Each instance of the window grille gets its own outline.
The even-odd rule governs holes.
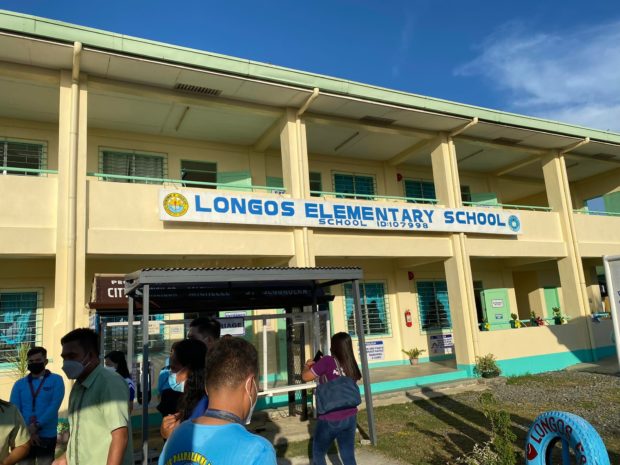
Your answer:
[[[333,177],[334,189],[335,192],[348,195],[343,195],[342,198],[356,198],[368,200],[372,200],[372,196],[376,194],[376,185],[374,176],[338,173],[334,173]]]
[[[359,282],[360,289],[361,307],[363,322],[364,334],[369,335],[385,335],[391,333],[391,327],[389,306],[385,291],[385,284],[381,282]],[[356,335],[355,317],[352,284],[348,283],[344,285],[345,306],[347,323],[349,334]]]
[[[211,189],[215,189],[217,181],[217,163],[196,161],[182,160],[181,163],[181,179],[188,182],[186,185],[184,182],[184,187],[197,187]],[[197,185],[192,183],[192,181],[201,182],[214,183],[214,185]]]
[[[138,178],[152,178],[161,179],[166,177],[166,156],[146,154],[133,152],[124,152],[108,150],[102,150],[100,158],[100,172],[104,174],[127,176],[127,179],[110,179],[110,181],[117,182],[132,183],[161,184],[161,181],[149,180],[142,180]]]
[[[127,318],[118,316],[101,317],[101,323],[105,323],[105,330],[103,336],[103,341],[104,355],[114,350],[117,350],[127,354],[128,344],[128,331]],[[173,341],[166,341],[165,336],[165,332],[164,315],[149,315],[149,321],[161,321],[158,331],[153,331],[149,328],[149,349],[151,356],[158,355],[168,356],[171,345]],[[134,324],[134,339],[133,348],[134,354],[142,353],[143,348],[142,333],[142,315],[135,315]],[[186,324],[182,337],[187,334],[188,328]]]
[[[417,281],[417,288],[419,307],[420,326],[423,331],[430,331],[435,330],[448,329],[452,327],[450,310],[447,287],[446,281]]]
[[[29,171],[19,171],[19,169],[32,170],[42,170],[46,168],[47,154],[47,149],[46,144],[34,142],[0,139],[0,170],[3,175],[10,174],[22,175],[39,176],[40,173]]]
[[[435,188],[433,181],[406,179],[404,182],[405,197],[417,199],[425,199],[416,201],[410,200],[407,202],[424,203],[431,203],[437,200]],[[471,202],[471,192],[469,186],[465,186],[461,185],[461,199],[465,202]],[[430,202],[425,202],[424,200],[428,200]]]
[[[42,291],[28,291],[0,290],[0,364],[12,363],[17,355],[19,346],[25,344],[29,346],[40,345],[42,332]]]

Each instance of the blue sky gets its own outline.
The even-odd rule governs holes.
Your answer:
[[[193,0],[183,2],[134,0],[97,2],[65,0],[47,1],[11,0],[0,2],[0,8],[37,15],[107,30],[367,83],[465,103],[564,121],[591,127],[620,132],[620,11],[617,1],[538,0],[465,2],[449,0],[400,1],[342,0],[294,2],[265,1],[212,2]]]

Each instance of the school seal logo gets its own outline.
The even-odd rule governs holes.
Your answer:
[[[169,215],[173,217],[180,217],[186,214],[189,207],[189,203],[185,196],[179,193],[170,193],[165,197],[163,201],[163,205],[165,212]]]
[[[520,220],[519,220],[517,216],[513,215],[511,215],[508,219],[508,225],[510,229],[514,232],[518,232],[520,230],[521,226]]]

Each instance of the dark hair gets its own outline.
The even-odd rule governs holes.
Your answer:
[[[224,337],[218,341],[210,352],[207,361],[206,367],[207,373],[205,383],[208,390],[214,390],[225,387],[234,388],[246,380],[249,375],[258,375],[258,354],[256,348],[251,344],[243,339],[230,337]]]
[[[189,370],[189,374],[185,383],[184,392],[178,404],[181,421],[189,419],[193,410],[205,394],[204,382],[205,374],[206,345],[201,341],[190,339],[186,339],[173,344],[171,349],[174,353],[175,358],[181,366]]]
[[[85,352],[93,352],[97,356],[99,356],[99,335],[93,330],[89,328],[78,328],[68,333],[63,337],[61,339],[61,344],[65,344],[71,342],[78,342]]]
[[[195,319],[190,323],[190,327],[196,328],[199,333],[204,337],[209,336],[216,340],[220,338],[221,330],[221,326],[219,321],[214,318],[210,317],[200,317]]]
[[[131,376],[128,367],[124,352],[119,351],[113,351],[109,353],[103,358],[108,359],[117,365],[117,373],[120,374],[124,378],[130,378]]]
[[[360,380],[362,376],[354,356],[351,337],[348,333],[340,332],[333,335],[331,339],[331,350],[333,357],[337,360],[345,374],[356,381]]]
[[[42,354],[44,358],[47,358],[47,350],[44,348],[39,346],[35,346],[28,350],[27,354],[27,358],[37,354]]]

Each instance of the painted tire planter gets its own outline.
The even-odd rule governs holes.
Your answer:
[[[562,442],[563,459],[562,464],[567,465],[573,463],[569,456],[569,448],[574,452],[577,464],[610,465],[609,457],[605,445],[594,427],[581,417],[570,413],[557,411],[549,411],[538,416],[528,431],[525,453],[526,457],[526,465],[551,465],[551,454],[554,446],[558,441]]]

